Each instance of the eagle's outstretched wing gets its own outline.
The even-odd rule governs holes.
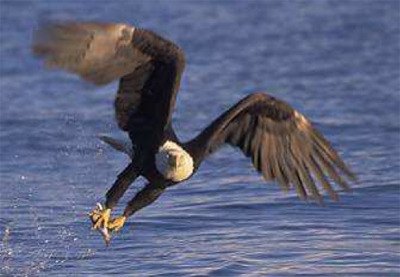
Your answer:
[[[251,157],[254,167],[263,175],[266,180],[276,180],[285,190],[289,190],[291,184],[295,187],[299,196],[303,199],[310,195],[321,203],[322,198],[316,185],[318,181],[334,200],[338,198],[337,194],[332,188],[329,182],[328,177],[345,189],[350,189],[342,174],[351,180],[355,180],[355,176],[348,168],[326,139],[314,128],[308,119],[284,102],[263,93],[255,93],[243,99],[219,117],[194,139],[187,143],[187,147],[197,155],[203,158],[217,150],[220,146],[226,143],[241,149],[246,156]]]
[[[116,118],[120,128],[125,131],[129,131],[131,138],[139,140],[146,138],[147,142],[157,143],[170,122],[181,77],[185,63],[183,51],[173,43],[149,31],[122,24],[65,22],[45,25],[40,27],[35,34],[33,44],[33,52],[38,56],[44,59],[47,66],[51,68],[59,68],[77,74],[86,80],[97,85],[103,85],[120,78],[119,88],[115,101]]]

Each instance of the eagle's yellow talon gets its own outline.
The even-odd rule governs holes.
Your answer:
[[[106,209],[102,210],[96,209],[90,213],[90,217],[93,224],[93,229],[97,229],[103,227],[107,229],[110,218],[111,213],[111,209]]]
[[[112,231],[118,231],[123,227],[126,220],[126,217],[124,216],[120,216],[110,220],[108,225],[108,229]]]

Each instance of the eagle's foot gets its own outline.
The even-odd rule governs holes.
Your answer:
[[[126,220],[126,217],[124,216],[119,216],[115,218],[110,220],[110,222],[108,224],[108,229],[111,231],[118,231],[123,227]]]
[[[102,204],[97,204],[97,206],[89,215],[92,222],[93,226],[94,229],[105,228],[109,227],[108,226],[111,214],[111,209],[103,209],[101,205]]]

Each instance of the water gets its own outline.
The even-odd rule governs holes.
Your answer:
[[[1,63],[0,169],[1,185],[0,205],[1,275],[89,275],[121,273],[137,276],[158,275],[266,276],[311,275],[377,276],[400,274],[400,175],[400,127],[399,34],[400,14],[398,1],[276,1],[197,2],[171,1],[61,1],[1,1],[0,47]],[[81,19],[126,22],[152,29],[177,42],[186,50],[187,64],[174,118],[179,136],[185,140],[194,136],[214,118],[238,100],[251,92],[264,90],[287,101],[314,120],[319,129],[325,134],[359,176],[360,182],[351,194],[341,193],[340,203],[327,202],[325,207],[299,201],[294,193],[283,194],[276,185],[264,183],[239,152],[226,148],[209,159],[194,178],[168,191],[155,203],[131,218],[122,232],[106,248],[98,234],[90,231],[90,224],[86,214],[100,201],[120,170],[128,163],[127,157],[115,152],[95,139],[98,133],[121,134],[113,119],[112,103],[117,84],[96,88],[64,73],[45,71],[30,53],[31,32],[38,22],[53,19]],[[122,199],[119,211],[144,182],[140,180]]]

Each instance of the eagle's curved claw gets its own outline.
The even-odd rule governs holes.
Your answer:
[[[111,209],[104,209],[100,206],[102,205],[97,205],[97,206],[89,215],[91,220],[93,224],[93,228],[96,229],[103,228],[107,228],[110,219],[111,213]]]
[[[123,227],[126,220],[126,217],[124,216],[119,216],[111,220],[108,224],[108,229],[112,231],[118,231]]]

